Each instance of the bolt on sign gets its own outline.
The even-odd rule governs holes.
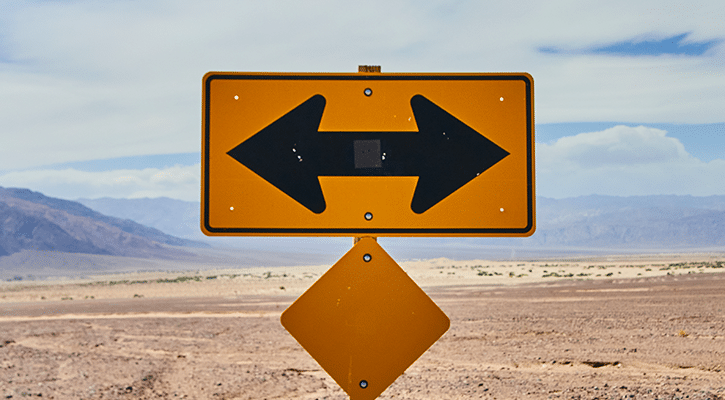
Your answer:
[[[529,236],[535,231],[533,78],[527,74],[406,74],[374,73],[340,74],[245,73],[209,72],[203,78],[202,203],[202,230],[208,235],[345,236]]]
[[[527,74],[381,74],[379,66],[361,66],[359,74],[302,74],[209,72],[203,78],[201,230],[208,235],[235,236],[360,236],[351,249],[281,315],[281,324],[353,400],[374,400],[449,329],[450,319],[370,236],[530,236],[535,230],[533,78]]]

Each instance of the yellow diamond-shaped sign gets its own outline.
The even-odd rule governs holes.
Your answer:
[[[281,315],[281,323],[334,380],[355,400],[375,399],[380,394],[436,341],[446,332],[450,324],[448,317],[372,238],[363,238]]]

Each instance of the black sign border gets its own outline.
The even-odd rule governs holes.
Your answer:
[[[202,108],[204,120],[203,129],[204,153],[202,157],[204,176],[202,191],[203,200],[202,223],[207,232],[221,235],[238,236],[245,234],[252,236],[261,235],[276,235],[281,236],[285,234],[307,236],[361,236],[365,235],[378,236],[435,236],[460,236],[530,235],[534,233],[535,225],[534,162],[534,132],[533,83],[528,75],[520,74],[493,74],[487,75],[469,74],[433,74],[429,75],[405,74],[353,74],[349,75],[299,74],[253,74],[211,73],[204,76]],[[470,80],[503,81],[519,80],[524,82],[526,87],[527,141],[527,224],[524,228],[380,228],[373,229],[357,228],[309,228],[216,228],[209,225],[210,139],[210,107],[211,83],[215,80],[305,80],[376,81],[461,81]]]

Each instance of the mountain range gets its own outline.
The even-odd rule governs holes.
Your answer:
[[[0,188],[0,256],[10,255],[25,250],[54,251],[63,252],[149,258],[171,258],[177,256],[180,251],[169,246],[210,247],[207,243],[171,236],[155,228],[142,225],[129,219],[115,217],[102,214],[77,202],[49,197],[27,189],[11,188]]]
[[[560,199],[538,197],[536,207],[537,231],[529,238],[417,239],[386,239],[396,246],[403,246],[407,243],[414,244],[424,240],[426,244],[443,249],[453,247],[460,243],[466,246],[486,244],[509,247],[535,247],[541,249],[581,249],[642,251],[661,250],[687,250],[725,247],[725,196],[711,196],[703,197],[666,195],[621,197],[613,196],[593,195]],[[199,230],[199,203],[164,198],[148,199],[122,199],[102,198],[98,199],[78,199],[80,203],[100,212],[122,218],[128,218],[182,238],[221,242],[224,238],[206,238]]]
[[[350,248],[350,238],[212,238],[204,236],[199,229],[199,203],[165,198],[143,199],[80,199],[76,201],[58,199],[25,189],[0,188],[0,257],[26,251],[48,251],[143,258],[173,258],[193,256],[184,252],[199,253],[191,248],[218,247],[236,248],[248,257],[267,253],[259,263],[276,254],[292,263],[307,260],[334,259]],[[537,229],[533,236],[526,238],[382,238],[386,250],[397,259],[445,257],[460,259],[468,257],[506,258],[509,253],[522,257],[578,253],[725,250],[725,196],[696,197],[692,196],[584,196],[564,199],[537,197]]]
[[[619,197],[594,195],[572,198],[559,199],[537,198],[537,231],[528,241],[537,245],[551,247],[560,246],[596,248],[639,249],[696,249],[716,247],[725,247],[725,196],[709,196],[705,197],[668,195]]]

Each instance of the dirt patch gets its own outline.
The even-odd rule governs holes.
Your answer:
[[[543,282],[519,286],[455,285],[426,287],[429,294],[451,319],[451,329],[381,395],[380,399],[468,399],[472,398],[581,399],[721,399],[725,398],[725,274],[694,274],[637,279]],[[192,297],[132,297],[137,287],[129,284],[126,298],[43,301],[4,303],[0,309],[0,396],[16,399],[30,397],[57,399],[148,399],[155,398],[222,399],[346,399],[346,395],[280,325],[278,316],[297,296],[288,294],[199,295]]]

